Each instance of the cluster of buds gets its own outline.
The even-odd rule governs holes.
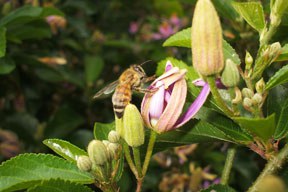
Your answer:
[[[244,99],[243,100],[243,106],[247,111],[254,112],[261,107],[264,101],[264,97],[265,91],[264,93],[265,87],[265,83],[263,79],[263,78],[257,82],[255,86],[256,92],[257,93],[252,92],[254,91],[248,88],[243,88],[242,91],[242,95]]]
[[[119,166],[121,151],[121,147],[119,143],[120,138],[119,134],[115,131],[110,131],[108,136],[108,140],[102,140],[104,141],[96,140],[92,140],[89,144],[87,148],[88,156],[80,156],[77,160],[77,165],[80,170],[92,173],[99,182],[106,182],[113,181]]]

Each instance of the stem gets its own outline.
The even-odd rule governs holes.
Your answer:
[[[272,160],[269,160],[264,169],[256,180],[253,184],[248,190],[248,192],[256,192],[258,191],[258,187],[261,183],[264,178],[269,175],[273,174],[279,169],[283,166],[288,157],[288,144],[286,144],[282,150],[273,158],[270,159]]]
[[[138,173],[137,175],[137,170],[133,162],[130,152],[128,144],[125,142],[123,142],[123,147],[126,160],[131,170],[137,179]]]
[[[137,180],[141,178],[142,178],[142,172],[141,163],[140,152],[139,147],[134,147],[132,148],[133,150],[134,160],[138,174]]]
[[[141,192],[141,190],[143,182],[143,178],[137,180],[137,185],[136,192]]]
[[[215,81],[215,77],[213,76],[208,76],[207,79],[207,81],[210,87],[210,89],[214,98],[216,102],[216,103],[225,114],[230,117],[234,116],[234,113],[229,109],[224,101],[220,95],[216,86]]]
[[[230,148],[232,149],[229,149],[227,153],[227,157],[225,163],[224,168],[222,172],[221,180],[221,184],[226,185],[228,183],[229,177],[233,163],[234,158],[236,153],[236,149],[234,148]]]
[[[263,34],[263,38],[260,38],[260,47],[263,45],[269,44],[268,43],[271,38],[275,33],[278,26],[272,25],[270,25],[269,30],[265,33]]]
[[[145,176],[148,169],[149,164],[152,154],[155,142],[157,137],[157,133],[155,131],[151,130],[150,137],[146,153],[144,162],[143,166],[142,171],[143,176]]]

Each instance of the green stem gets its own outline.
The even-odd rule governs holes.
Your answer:
[[[155,131],[151,130],[150,137],[146,153],[144,162],[143,166],[142,171],[143,176],[145,176],[148,169],[148,168],[152,154],[155,142],[157,137],[157,133]]]
[[[278,26],[272,25],[271,24],[268,31],[264,33],[262,38],[260,38],[260,47],[264,45],[268,44],[268,43],[273,35],[274,35]]]
[[[128,144],[125,142],[123,142],[123,147],[126,160],[131,170],[135,176],[136,177],[138,176],[136,167],[135,166],[132,159],[129,148]]]
[[[270,159],[268,163],[266,165],[264,169],[256,180],[253,184],[248,190],[248,192],[257,192],[258,190],[258,188],[261,183],[266,176],[273,174],[277,171],[283,166],[286,161],[288,157],[288,144],[286,144],[282,150],[274,157]]]
[[[138,179],[138,178],[142,178],[142,172],[141,163],[140,152],[139,147],[135,147],[131,148],[133,149],[134,160],[138,174],[137,181]]]
[[[208,76],[207,79],[207,81],[210,87],[211,92],[216,102],[216,103],[225,114],[230,117],[234,116],[234,113],[229,109],[219,93],[215,83],[215,76]]]
[[[222,172],[221,180],[221,184],[225,185],[228,184],[229,177],[233,163],[234,158],[236,153],[236,149],[234,148],[230,148],[232,149],[229,149],[227,153],[227,157],[225,163],[224,168]]]

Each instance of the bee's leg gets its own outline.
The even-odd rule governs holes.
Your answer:
[[[143,84],[144,83],[155,80],[156,79],[156,75],[152,75],[154,76],[147,77],[143,80]]]
[[[133,87],[133,90],[143,93],[153,93],[158,90],[158,88],[148,89],[143,88],[139,87]]]

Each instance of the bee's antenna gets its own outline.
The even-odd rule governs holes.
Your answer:
[[[153,60],[148,60],[144,62],[139,65],[142,66],[147,63],[152,61]]]

